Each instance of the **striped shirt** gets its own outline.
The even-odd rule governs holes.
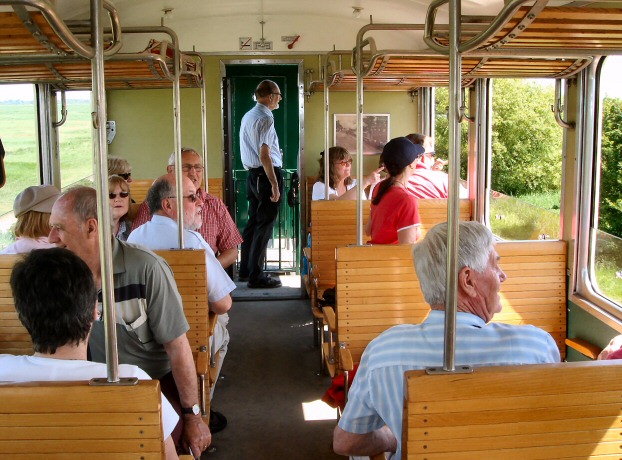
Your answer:
[[[339,425],[343,430],[358,434],[368,433],[387,425],[398,440],[398,448],[394,458],[401,459],[401,446],[404,373],[408,370],[421,369],[443,365],[445,311],[433,310],[423,323],[415,325],[400,325],[387,330],[368,345],[361,359],[360,365],[348,396],[348,402]],[[551,363],[560,361],[559,349],[550,334],[533,326],[517,326],[499,323],[486,323],[480,318],[470,313],[458,312],[456,320],[456,348],[455,365],[509,365]]]
[[[270,150],[270,156],[274,167],[282,167],[283,163],[279,145],[278,137],[274,125],[274,118],[271,110],[266,106],[260,103],[258,103],[242,117],[240,131],[240,147],[242,163],[245,169],[252,169],[262,167],[259,155],[262,144],[266,144]]]

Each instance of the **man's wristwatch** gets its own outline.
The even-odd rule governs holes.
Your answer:
[[[199,415],[200,413],[200,408],[199,404],[194,404],[193,406],[188,408],[182,407],[181,406],[181,410],[182,414],[188,414]]]

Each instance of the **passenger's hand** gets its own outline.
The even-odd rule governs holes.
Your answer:
[[[278,202],[280,198],[280,193],[279,189],[278,184],[272,184],[272,193],[271,198],[270,198],[272,202]]]
[[[384,170],[384,166],[375,170],[367,176],[364,177],[364,188],[375,184],[381,181],[382,179],[380,175],[380,172]]]
[[[184,427],[182,437],[185,446],[189,446],[195,456],[200,457],[201,453],[207,449],[211,443],[211,433],[208,426],[204,422],[201,416],[190,416],[184,415]]]
[[[435,162],[431,168],[433,170],[437,170],[442,171],[445,165],[446,166],[448,164],[448,160],[436,159]]]
[[[602,360],[607,359],[608,355],[622,348],[622,335],[618,335],[612,339],[608,345],[602,350],[597,359]]]

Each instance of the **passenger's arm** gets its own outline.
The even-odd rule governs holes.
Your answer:
[[[353,456],[371,456],[386,452],[396,452],[397,448],[397,440],[386,424],[384,427],[369,433],[361,434],[357,434],[346,431],[337,426],[335,427],[333,441],[333,449],[338,455]]]
[[[373,185],[381,181],[380,172],[385,168],[382,167],[375,170],[371,173],[363,178],[362,190],[364,190],[369,186]],[[352,188],[339,197],[335,197],[335,199],[344,200],[357,200],[358,194],[363,192],[359,188],[361,184],[357,184],[357,186]]]
[[[183,407],[189,408],[198,403],[198,392],[197,379],[195,365],[193,360],[191,348],[185,334],[180,336],[164,344],[165,349],[171,362],[172,372],[179,395],[182,408]],[[183,439],[192,449],[195,455],[204,451],[211,443],[211,434],[208,427],[203,421],[201,414],[196,416],[191,414],[182,414],[184,424]]]
[[[226,269],[232,265],[236,260],[238,255],[238,251],[237,247],[233,247],[220,253],[217,257],[218,260],[224,269]]]
[[[178,460],[179,458],[174,444],[171,436],[168,436],[164,442],[165,446],[165,456],[166,460]]]
[[[420,230],[420,226],[413,226],[415,227],[410,227],[402,230],[398,230],[398,240],[399,244],[412,244],[416,242],[420,236],[421,232]]]
[[[209,301],[209,310],[217,314],[223,314],[228,312],[232,305],[232,301],[231,297],[228,293],[226,296],[216,301]]]
[[[273,164],[270,155],[270,148],[266,144],[262,144],[259,155],[262,164],[266,173],[266,175],[272,186],[272,191],[271,202],[278,202],[280,197],[280,193],[277,179],[275,174]]]

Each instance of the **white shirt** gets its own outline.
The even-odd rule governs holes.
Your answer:
[[[20,383],[38,381],[74,381],[89,380],[93,378],[103,378],[107,376],[107,369],[106,364],[80,360],[71,360],[47,358],[34,356],[16,356],[2,354],[0,358],[0,381]],[[162,419],[164,440],[170,436],[178,421],[179,417],[165,396],[162,394]],[[141,380],[152,380],[149,376],[137,366],[125,364],[119,364],[119,376],[124,378],[135,377]]]
[[[47,237],[41,237],[36,239],[25,237],[18,237],[16,241],[1,251],[0,250],[0,254],[16,254],[29,253],[35,249],[47,249],[56,247],[56,245],[49,243]]]
[[[314,183],[312,193],[312,200],[325,200],[325,183],[321,182],[322,181],[318,181]],[[352,183],[347,186],[346,189],[347,191],[355,187],[356,187],[357,183],[356,179],[353,179]],[[329,195],[338,195],[337,191],[329,186]],[[364,190],[362,193],[362,199],[365,199]]]
[[[135,229],[128,238],[126,242],[140,245],[151,250],[165,250],[178,248],[178,222],[166,216],[153,215],[152,220]],[[205,249],[206,263],[208,278],[208,300],[214,302],[222,299],[236,288],[235,284],[227,274],[220,263],[216,258],[210,246],[198,232],[186,229],[184,233],[185,247],[189,249]]]

